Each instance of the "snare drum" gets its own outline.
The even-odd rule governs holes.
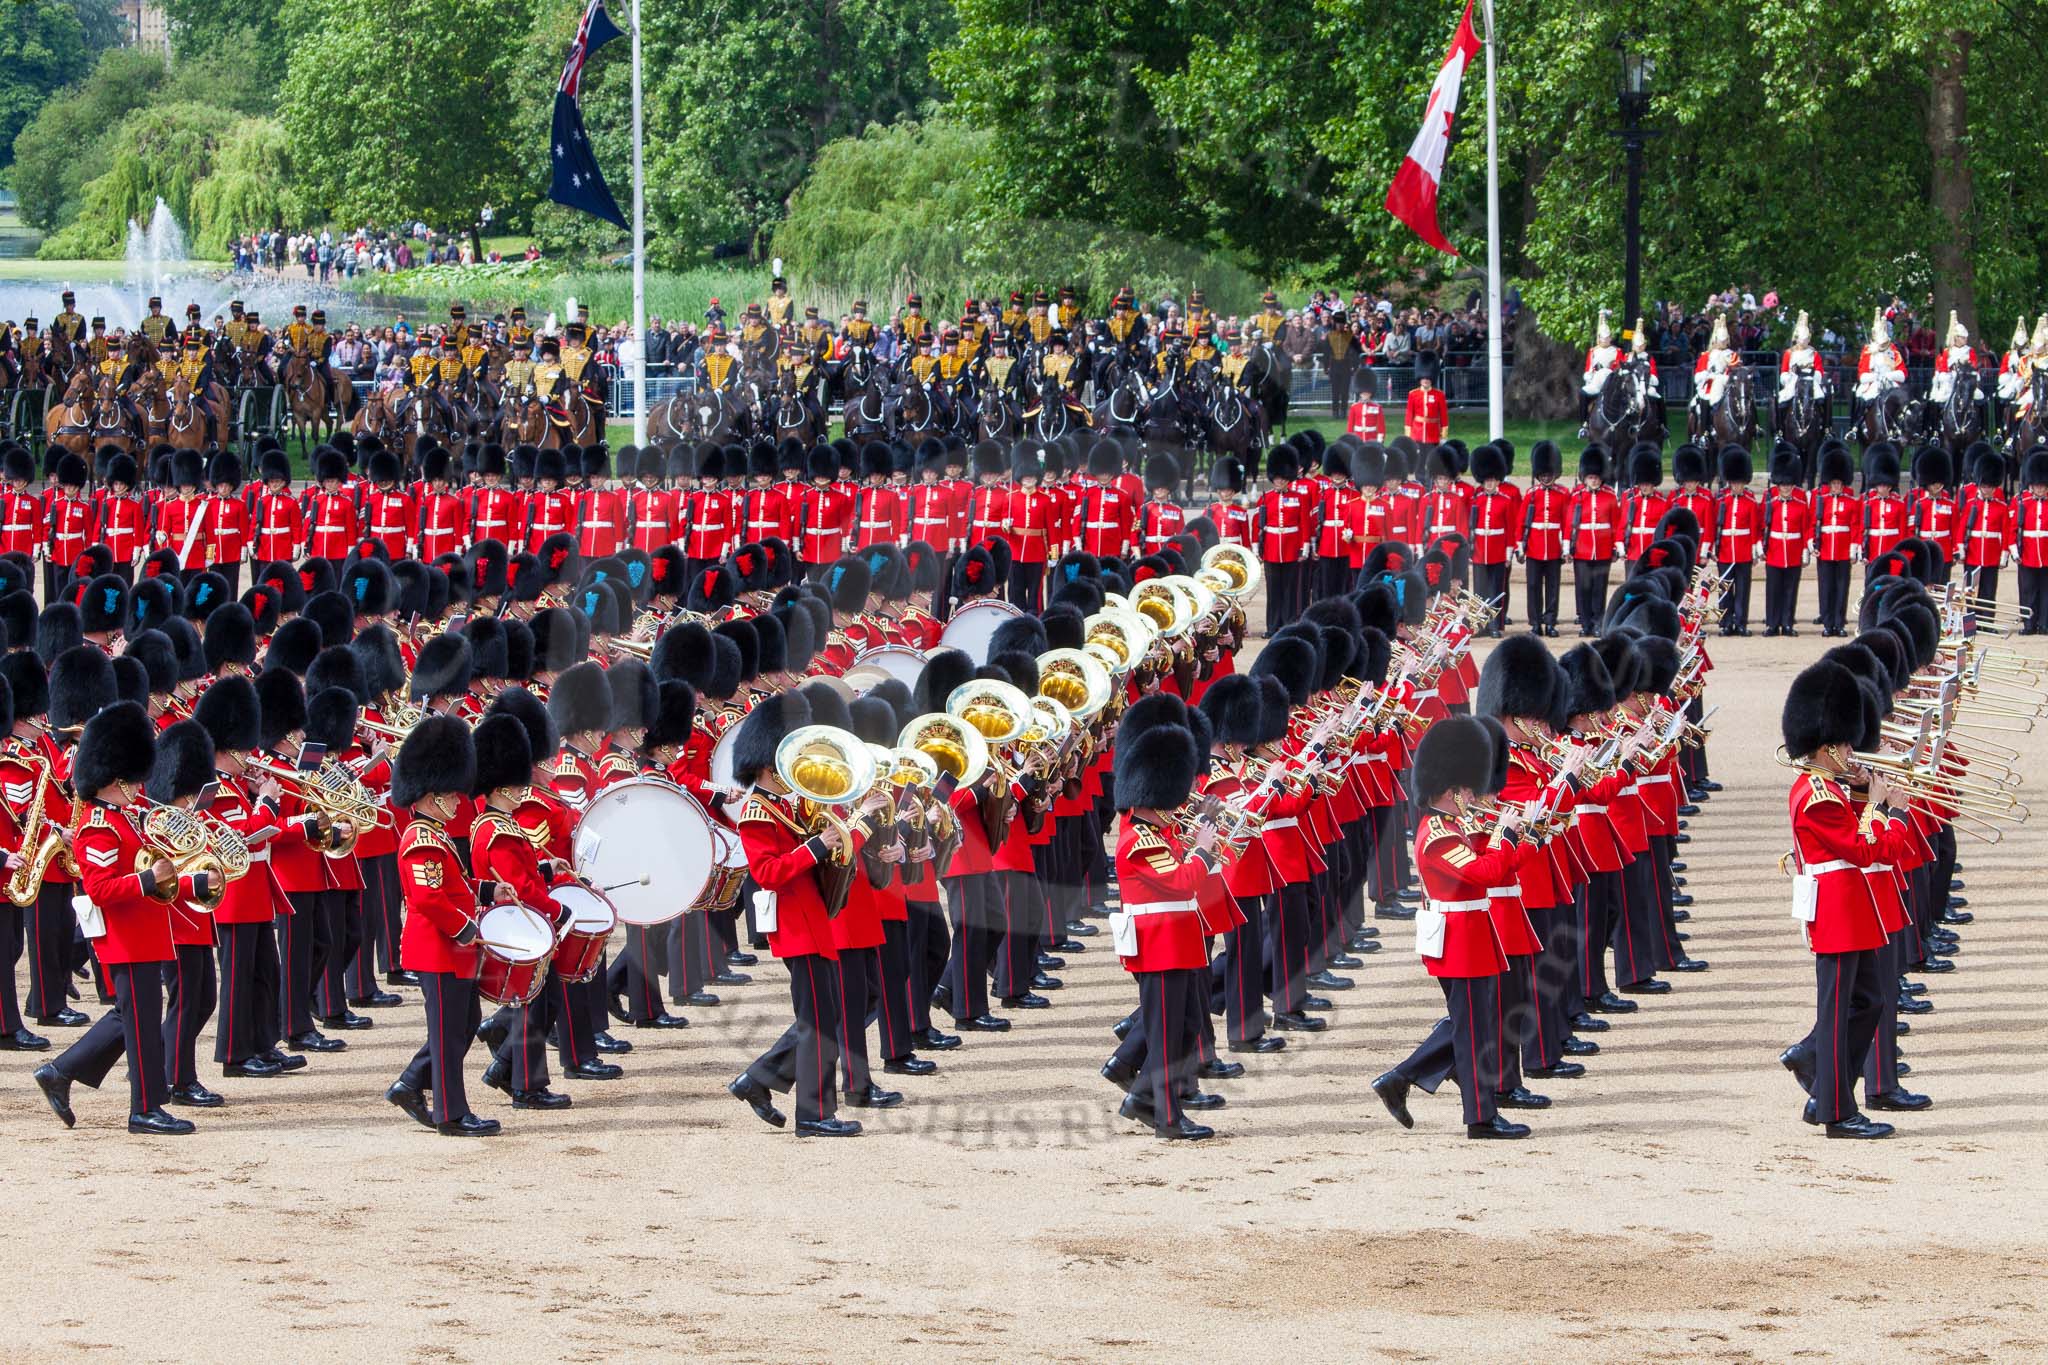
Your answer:
[[[509,904],[491,907],[480,919],[477,945],[481,950],[479,995],[495,1004],[518,1007],[527,1004],[541,991],[556,941],[549,918],[524,905]]]
[[[721,911],[731,909],[737,902],[748,871],[748,867],[743,843],[737,834],[726,826],[715,823],[711,826],[717,861],[711,880],[698,900],[688,908],[692,911]]]
[[[581,983],[593,977],[599,969],[607,942],[618,921],[617,911],[603,894],[586,886],[572,884],[553,888],[553,897],[571,916],[554,950],[553,967],[560,978],[573,983]]]
[[[574,863],[578,876],[608,899],[622,924],[645,927],[673,920],[694,906],[713,880],[718,864],[713,821],[693,796],[665,779],[642,777],[616,783],[593,798],[580,817],[572,842]]]

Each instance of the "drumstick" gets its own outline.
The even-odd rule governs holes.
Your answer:
[[[645,886],[650,884],[650,874],[642,874],[639,878],[595,889],[606,893],[629,886]]]

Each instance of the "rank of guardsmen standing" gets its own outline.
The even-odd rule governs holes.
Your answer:
[[[861,1131],[840,1109],[892,1109],[969,1034],[1001,1034],[1055,1000],[1069,956],[1108,949],[1136,986],[1101,1075],[1124,1092],[1120,1113],[1166,1138],[1199,1138],[1248,1064],[1325,1031],[1385,924],[1405,920],[1447,1012],[1412,1054],[1370,1083],[1395,1120],[1451,1079],[1471,1138],[1526,1136],[1508,1115],[1553,1104],[1531,1084],[1579,1078],[1630,1014],[1693,971],[1683,848],[1706,798],[1707,625],[1736,575],[1688,504],[1631,509],[1584,558],[1621,576],[1580,609],[1589,638],[1554,655],[1543,614],[1475,662],[1473,641],[1505,625],[1505,571],[1487,531],[1566,521],[1553,561],[1581,548],[1574,508],[1546,502],[1557,452],[1537,450],[1537,488],[1510,495],[1505,444],[1464,452],[1301,434],[1260,453],[1269,486],[1254,502],[1226,460],[1210,507],[1189,517],[1176,463],[1133,442],[708,445],[668,453],[606,450],[420,446],[408,462],[373,436],[319,448],[304,490],[274,446],[257,452],[260,486],[242,487],[231,457],[154,450],[170,488],[99,485],[69,456],[40,497],[24,450],[0,448],[10,507],[36,539],[0,552],[8,944],[0,1047],[47,1051],[47,1030],[84,1030],[33,1078],[60,1119],[126,1055],[132,1132],[190,1132],[182,1115],[319,1060],[420,990],[425,1038],[386,1099],[442,1135],[493,1134],[466,1084],[473,1042],[484,1104],[545,1113],[624,1073],[627,1026],[651,1039],[743,985],[764,947],[788,975],[789,1028],[728,1087],[763,1122],[825,1137]],[[1986,732],[2038,709],[2038,676],[1988,641],[2030,619],[1949,578],[1943,547],[1910,535],[1871,561],[1856,637],[1795,683],[1784,730],[1793,788],[1795,900],[1820,967],[1815,1031],[1783,1056],[1830,1136],[1881,1135],[1858,1108],[1914,1110],[1895,1041],[1928,1006],[1914,977],[1953,968],[1956,834],[1993,837],[2018,817],[2010,751]],[[86,537],[39,608],[29,572],[82,519]],[[1260,591],[1269,638],[1241,669]]]

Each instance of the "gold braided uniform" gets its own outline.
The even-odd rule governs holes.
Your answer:
[[[907,364],[920,383],[929,383],[938,364],[937,358],[921,354],[911,358]]]
[[[429,353],[422,351],[410,357],[408,363],[408,372],[415,388],[426,384],[433,374],[437,365],[436,357]]]
[[[166,355],[159,358],[153,367],[163,381],[166,388],[175,380],[182,367],[182,360],[174,355]]]
[[[469,345],[463,347],[460,353],[464,367],[470,369],[479,369],[489,357],[489,348],[473,340]]]
[[[455,322],[449,334],[453,336],[459,348],[467,344],[470,336],[470,326],[465,322]]]
[[[871,347],[874,343],[876,327],[872,320],[864,318],[856,318],[848,321],[845,326],[845,335],[850,342]]]
[[[85,332],[85,319],[75,311],[67,310],[58,314],[52,321],[48,330],[50,337],[62,336],[68,340],[76,342]]]
[[[1015,333],[1025,325],[1027,313],[1022,309],[1012,305],[1003,310],[999,317],[1006,331]]]
[[[975,331],[964,331],[958,342],[958,350],[963,362],[971,362],[980,351],[983,339]]]
[[[1107,323],[1108,330],[1114,339],[1120,343],[1129,340],[1137,322],[1137,315],[1129,312],[1112,313]]]
[[[443,354],[435,363],[440,380],[445,384],[452,385],[459,383],[465,367],[461,355],[449,356]]]
[[[702,362],[708,386],[714,389],[726,388],[734,376],[736,362],[733,357],[723,352],[712,352],[705,355]]]
[[[1052,320],[1043,308],[1034,307],[1027,320],[1028,329],[1034,341],[1043,345],[1054,329]]]
[[[1041,364],[1041,372],[1043,376],[1056,379],[1063,387],[1067,385],[1074,362],[1074,357],[1066,354],[1051,354],[1043,357]]]
[[[536,367],[534,363],[522,355],[507,362],[504,375],[506,393],[525,393],[533,381]]]
[[[969,364],[969,358],[963,354],[941,355],[936,363],[940,377],[949,382],[957,379]]]
[[[806,353],[814,359],[823,355],[830,346],[830,329],[820,321],[806,321],[799,330],[799,336]]]
[[[915,311],[905,314],[901,322],[901,329],[907,339],[921,339],[930,333],[930,321]]]
[[[1267,340],[1275,340],[1279,332],[1285,321],[1284,314],[1272,309],[1258,314],[1253,321],[1264,333]]]
[[[1214,360],[1217,356],[1218,352],[1214,345],[1203,339],[1190,346],[1187,352],[1187,358],[1190,364],[1198,362]]]
[[[301,354],[312,356],[311,341],[314,331],[310,323],[295,321],[285,327],[285,340],[292,350]]]
[[[1058,305],[1058,315],[1060,327],[1070,329],[1081,311],[1078,301],[1070,299],[1062,299]]]
[[[534,328],[522,322],[514,322],[508,330],[508,337],[511,345],[516,349],[530,348],[534,335]]]
[[[563,367],[557,359],[544,359],[532,367],[530,376],[536,393],[544,398],[551,397],[563,375]]]
[[[171,329],[172,319],[160,313],[146,315],[139,324],[139,328],[153,343],[161,344]]]
[[[999,388],[1007,387],[1009,377],[1016,363],[1015,358],[1007,355],[990,355],[983,360],[984,368],[992,383]]]
[[[795,302],[786,294],[780,295],[771,295],[764,306],[764,311],[772,325],[778,328],[788,325]]]
[[[189,384],[195,388],[199,387],[206,369],[206,357],[202,354],[188,354],[177,361],[177,371],[187,379]]]
[[[244,346],[248,330],[248,325],[245,320],[239,317],[233,317],[223,325],[223,334],[237,350]]]
[[[1334,324],[1326,332],[1326,341],[1332,361],[1343,361],[1352,354],[1355,346],[1355,337],[1348,325],[1342,324]]]
[[[1220,369],[1225,379],[1234,385],[1239,383],[1247,358],[1243,353],[1233,353],[1223,357],[1220,364]]]
[[[584,371],[591,361],[592,355],[590,350],[580,344],[570,344],[563,347],[561,351],[561,369],[571,380],[579,384],[583,382]]]
[[[1191,304],[1186,311],[1186,330],[1191,333],[1213,322],[1214,313],[1204,305]]]

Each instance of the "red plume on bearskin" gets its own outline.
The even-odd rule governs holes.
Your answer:
[[[749,551],[742,550],[736,553],[733,562],[743,581],[748,581],[755,577],[757,570],[757,556]]]
[[[305,592],[310,595],[314,592],[317,579],[315,572],[310,569],[301,569],[298,573],[298,577]]]
[[[963,575],[970,586],[979,586],[982,578],[983,566],[979,560],[970,560],[963,567]]]

